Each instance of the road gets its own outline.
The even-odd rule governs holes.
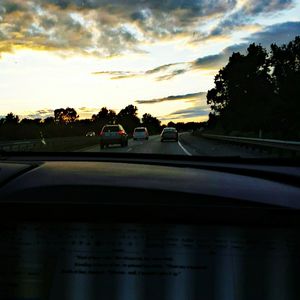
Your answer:
[[[135,141],[131,139],[128,142],[128,147],[121,147],[118,145],[111,145],[107,148],[101,150],[99,145],[97,145],[83,149],[80,151],[89,152],[121,152],[138,153],[151,154],[155,153],[162,154],[193,155],[187,151],[180,141],[178,143],[174,141],[162,142],[161,143],[159,134],[154,136],[150,136],[148,140],[139,140]]]
[[[221,143],[221,142],[211,140],[194,136],[190,133],[180,133],[178,142],[173,141],[161,142],[159,135],[151,136],[148,141],[142,140],[135,141],[133,140],[129,140],[128,147],[121,147],[118,145],[112,145],[105,149],[101,150],[99,144],[79,150],[81,152],[124,152],[133,153],[156,154],[184,155],[209,156],[238,156],[250,158],[256,158],[269,157],[269,153],[262,153],[252,149],[243,148],[239,146]]]

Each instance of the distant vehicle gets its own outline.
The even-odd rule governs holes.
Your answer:
[[[128,136],[124,129],[121,125],[117,124],[119,125],[105,125],[102,129],[101,133],[100,134],[100,146],[102,150],[106,146],[107,146],[115,144],[120,144],[122,148],[128,145]]]
[[[140,139],[144,139],[148,140],[149,139],[149,135],[148,131],[146,127],[138,127],[134,129],[133,138],[135,140]]]
[[[173,140],[177,142],[178,140],[178,130],[177,132],[176,128],[172,127],[165,127],[162,132],[161,135],[161,142],[168,140]]]
[[[91,137],[96,136],[96,133],[92,131],[91,132],[87,132],[86,135],[87,137]]]

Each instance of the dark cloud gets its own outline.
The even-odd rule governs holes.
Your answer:
[[[287,22],[278,24],[266,27],[264,30],[251,35],[251,36],[246,39],[248,42],[252,42],[259,43],[266,47],[268,47],[273,43],[280,45],[288,42],[295,38],[295,37],[300,35],[300,22]]]
[[[251,35],[244,39],[245,42],[238,44],[236,44],[226,48],[218,54],[201,57],[192,62],[192,68],[203,68],[218,69],[225,65],[228,61],[229,57],[235,52],[245,53],[250,43],[256,43],[261,45],[267,48],[273,43],[280,45],[288,42],[295,38],[295,36],[300,35],[300,22],[286,22],[269,26],[258,32]]]
[[[189,118],[194,118],[199,117],[208,116],[210,110],[209,107],[204,106],[200,106],[198,107],[192,107],[185,109],[175,111],[172,113],[171,114],[160,117],[159,118],[161,121],[168,120],[172,119],[173,120]]]
[[[293,0],[252,0],[250,1],[246,1],[241,10],[245,12],[245,14],[250,14],[255,16],[256,15],[260,13],[268,13],[276,11],[282,11],[280,10],[286,9],[292,6],[294,2]]]
[[[145,74],[151,74],[158,73],[162,71],[164,71],[170,68],[171,67],[172,67],[183,63],[171,63],[173,64],[168,64],[162,65],[152,69],[146,71]]]
[[[0,0],[0,27],[1,37],[0,52],[11,51],[18,46],[46,50],[63,50],[81,52],[88,54],[104,56],[118,55],[130,51],[141,51],[139,47],[141,42],[149,42],[166,38],[171,39],[180,34],[189,35],[193,33],[195,25],[215,16],[230,11],[236,4],[236,0],[171,0],[165,1],[155,0],[35,0]]]
[[[248,43],[243,43],[234,45],[231,46],[226,48],[218,54],[201,57],[197,59],[191,63],[193,69],[207,69],[205,68],[212,69],[218,69],[222,66],[226,64],[228,62],[228,58],[232,55],[233,52],[245,52],[248,46]]]
[[[187,65],[187,63],[183,63],[179,62],[180,63],[175,63],[162,65],[145,71],[135,71],[137,72],[129,71],[102,71],[94,72],[91,74],[96,75],[106,75],[110,76],[110,79],[115,80],[126,79],[136,77],[149,76],[154,74],[155,75],[159,73],[164,73],[164,74],[156,77],[156,80],[160,81],[165,80],[171,79],[177,75],[179,75],[185,73],[188,69],[184,68],[172,70],[175,66],[182,65]]]
[[[195,99],[207,94],[204,92],[199,92],[197,93],[193,93],[181,95],[174,95],[162,98],[151,99],[147,100],[136,100],[135,102],[139,104],[154,104],[168,101],[187,100]]]
[[[179,69],[175,70],[170,73],[165,75],[159,76],[155,79],[158,81],[169,80],[175,77],[175,76],[183,74],[187,72],[189,70],[187,69]]]
[[[45,50],[66,51],[103,56],[109,56],[123,54],[130,52],[141,52],[140,45],[145,42],[152,42],[164,39],[173,39],[179,36],[193,36],[196,27],[196,40],[201,40],[227,34],[241,26],[252,24],[253,17],[259,14],[268,14],[290,8],[293,4],[293,0],[245,0],[237,12],[237,0],[169,0],[165,1],[157,0],[33,0],[0,0],[0,53],[12,51],[17,47],[24,47]],[[201,25],[223,16],[224,17],[215,29],[208,33],[200,32]],[[157,80],[164,80],[172,78],[172,73],[163,75]],[[183,69],[176,73],[173,69],[174,76],[184,73]],[[116,79],[126,78],[126,75],[119,75]]]
[[[227,63],[229,58],[233,52],[238,52],[245,54],[250,43],[256,43],[268,48],[272,43],[281,44],[286,43],[295,38],[295,36],[300,35],[300,22],[286,22],[269,26],[260,31],[245,38],[243,43],[235,44],[225,48],[220,52],[216,54],[201,57],[191,62],[167,64],[148,70],[145,72],[131,72],[129,71],[125,72],[121,71],[103,72],[96,72],[93,74],[104,74],[113,75],[112,79],[122,79],[140,76],[155,74],[162,72],[167,72],[155,78],[159,81],[165,80],[169,80],[175,77],[175,76],[183,74],[191,70],[200,69],[219,69]],[[181,66],[181,68],[173,70],[172,68]],[[154,99],[150,101],[157,100]]]
[[[238,9],[229,14],[225,14],[225,17],[220,20],[220,21],[209,33],[201,32],[195,35],[193,41],[195,42],[224,36],[232,34],[235,31],[251,26],[258,26],[255,23],[255,18],[259,15],[269,15],[275,12],[278,12],[290,8],[294,5],[294,0],[251,0],[247,1],[244,1],[243,5]]]

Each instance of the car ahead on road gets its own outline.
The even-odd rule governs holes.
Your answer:
[[[148,140],[149,139],[149,135],[148,131],[146,127],[138,127],[134,129],[133,138],[135,140],[140,139],[144,139]]]
[[[169,140],[173,140],[177,142],[178,140],[178,130],[177,132],[176,128],[172,127],[165,127],[162,132],[161,135],[161,142]]]
[[[102,129],[101,133],[100,134],[100,146],[102,150],[106,146],[117,144],[120,144],[122,148],[128,145],[128,136],[124,129],[121,125],[117,124],[118,125],[105,125]]]
[[[93,131],[89,132],[87,132],[86,135],[88,137],[92,137],[96,136],[96,133]]]

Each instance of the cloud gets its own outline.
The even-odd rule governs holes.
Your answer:
[[[40,119],[44,119],[48,117],[53,117],[54,115],[54,109],[41,109],[34,111],[30,112],[26,112],[20,115],[21,120],[22,119],[25,118],[34,119],[38,118]],[[99,108],[91,107],[78,107],[80,108],[75,108],[75,109],[80,117],[80,118],[91,117],[92,114],[96,113],[100,110]]]
[[[158,118],[162,121],[169,120],[174,120],[191,118],[202,117],[208,116],[210,109],[209,107],[205,106],[201,106],[197,107],[191,107],[184,109],[175,111],[172,113]]]
[[[278,45],[286,43],[295,38],[295,36],[300,35],[300,22],[287,22],[283,23],[280,23],[265,27],[265,28],[253,34],[251,34],[246,38],[244,38],[243,43],[235,44],[225,48],[220,52],[216,54],[201,57],[190,62],[182,62],[163,65],[143,72],[119,71],[107,71],[95,72],[92,74],[105,75],[111,75],[111,79],[126,79],[134,77],[148,76],[154,74],[159,76],[154,77],[157,81],[168,80],[172,79],[177,76],[193,70],[206,69],[217,70],[224,66],[233,52],[238,52],[245,54],[250,43],[256,43],[268,48],[271,43],[277,43]],[[150,101],[157,100],[154,99]]]
[[[99,56],[104,57],[125,54],[129,52],[143,52],[141,45],[158,41],[175,39],[182,36],[191,38],[195,37],[199,41],[220,36],[224,36],[239,28],[252,25],[254,17],[259,14],[269,14],[290,8],[293,4],[292,0],[171,0],[165,1],[155,0],[33,0],[0,0],[0,55],[4,52],[11,52],[21,48],[27,48],[39,50],[56,51],[67,56],[76,53]],[[167,74],[158,75],[157,80],[167,80],[184,73],[186,68],[178,68],[177,72],[174,68]],[[121,79],[152,74],[149,69],[145,74],[123,74],[115,75],[112,79]],[[206,24],[220,20],[216,27],[209,32],[201,30]],[[154,75],[157,70],[153,69]]]
[[[189,70],[187,69],[178,69],[176,70],[175,70],[171,72],[170,73],[165,75],[159,76],[155,79],[158,81],[169,80],[175,77],[175,76],[183,74],[187,72]]]
[[[2,0],[0,6],[0,52],[6,52],[23,47],[44,50],[59,50],[104,56],[119,55],[130,51],[141,52],[140,45],[145,42],[151,42],[166,39],[174,39],[178,36],[199,36],[203,39],[215,36],[222,36],[232,29],[252,23],[252,18],[258,14],[267,14],[290,8],[293,4],[293,0],[245,0],[241,1],[235,0],[172,0],[168,1],[152,0],[129,0],[125,1],[113,0]],[[209,22],[220,19],[219,23],[210,33],[206,34],[201,31],[201,27]]]
[[[255,20],[259,15],[263,15],[267,16],[280,11],[291,8],[295,5],[293,0],[243,0],[238,3],[230,14],[224,14],[224,15],[213,29],[208,33],[204,32],[200,32],[194,36],[193,42],[197,42],[205,40],[214,39],[217,37],[221,37],[228,36],[235,32],[239,30],[248,30],[255,27],[259,27],[259,25],[255,24]]]
[[[227,63],[228,59],[232,54],[234,52],[245,52],[248,46],[248,43],[240,43],[242,44],[237,44],[227,47],[220,52],[218,54],[201,57],[192,62],[192,69],[219,69],[219,68]]]
[[[275,43],[279,45],[289,42],[297,36],[300,36],[300,22],[284,22],[286,23],[281,23],[272,25],[267,27],[262,31],[260,31],[251,35],[246,39],[248,42],[252,42],[259,43],[266,47],[270,47],[270,44]]]
[[[86,107],[81,107],[75,110],[80,113],[80,112],[87,113],[95,113],[93,112],[100,110],[96,108]]]
[[[145,100],[136,100],[135,102],[138,104],[154,104],[169,101],[179,101],[177,100],[186,101],[194,100],[201,97],[202,97],[206,95],[206,92],[200,92],[196,93],[192,93],[181,95],[174,95],[166,97],[153,99]]]
[[[114,0],[3,0],[0,3],[0,52],[11,51],[22,47],[45,50],[59,50],[104,56],[118,55],[131,51],[141,51],[139,45],[143,42],[151,42],[163,39],[172,39],[179,35],[190,35],[198,23],[230,10],[235,6],[237,0],[172,0],[168,1],[152,0],[130,0],[124,1]]]
[[[44,119],[48,117],[53,117],[54,115],[54,110],[52,109],[40,109],[32,112],[28,112],[21,115],[20,116],[21,119],[27,118],[32,119]]]
[[[135,77],[141,76],[145,74],[144,72],[140,72],[124,71],[98,71],[96,72],[92,72],[92,75],[105,75],[110,76],[110,79],[115,80],[121,79],[125,79]]]
[[[248,47],[250,43],[255,43],[260,44],[268,49],[273,42],[279,45],[289,42],[296,37],[294,36],[300,35],[300,22],[286,22],[272,25],[266,27],[262,30],[250,35],[246,38],[244,38],[244,42],[227,47],[217,54],[201,57],[190,63],[192,65],[191,69],[219,69],[227,63],[229,58],[233,52],[239,52],[245,54]]]
[[[186,67],[189,63],[179,62],[178,63],[174,63],[162,65],[145,71],[119,71],[121,70],[113,71],[100,71],[94,72],[91,74],[96,75],[105,75],[110,76],[110,79],[115,80],[126,79],[136,77],[140,77],[156,75],[157,74],[162,73],[162,75],[157,76],[156,79],[157,81],[168,80],[178,75],[185,73],[188,70],[183,68],[172,70],[177,66],[181,65],[181,67]]]

